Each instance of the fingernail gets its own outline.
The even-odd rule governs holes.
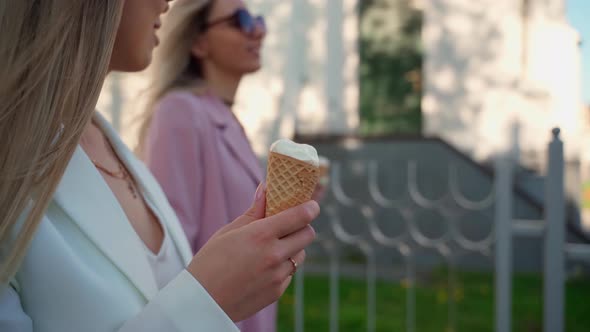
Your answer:
[[[319,205],[316,201],[311,200],[306,203],[308,207],[309,208],[316,214],[318,214],[320,210]]]
[[[255,196],[255,200],[258,201],[259,201],[263,198],[265,191],[266,187],[264,182],[258,186]]]

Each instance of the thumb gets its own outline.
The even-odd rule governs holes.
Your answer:
[[[256,191],[254,201],[250,208],[242,215],[236,219],[231,223],[225,227],[227,231],[239,228],[257,220],[265,218],[266,198],[266,183],[262,182],[258,187]]]
[[[258,187],[256,191],[254,201],[251,207],[245,212],[243,216],[246,216],[252,218],[252,221],[262,219],[265,217],[266,201],[266,191],[267,187],[265,182],[262,182]]]

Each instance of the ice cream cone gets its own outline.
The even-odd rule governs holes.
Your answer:
[[[274,215],[284,210],[298,205],[310,200],[315,189],[319,178],[319,167],[311,163],[304,161],[282,154],[270,151],[267,170],[266,214],[267,217]]]

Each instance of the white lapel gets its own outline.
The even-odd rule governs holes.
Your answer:
[[[165,195],[157,181],[146,167],[129,149],[112,126],[98,113],[94,119],[113,146],[120,159],[125,165],[136,181],[142,191],[153,204],[158,211],[155,211],[165,220],[160,220],[166,228],[186,265],[192,260],[192,252],[185,234],[175,213],[171,207]]]
[[[143,247],[139,238],[130,224],[122,208],[112,192],[100,174],[96,169],[82,148],[78,146],[57,189],[54,200],[60,206],[88,237],[127,277],[148,300],[157,292],[157,286]]]

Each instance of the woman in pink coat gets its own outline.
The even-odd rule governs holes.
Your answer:
[[[250,198],[263,178],[263,172],[241,125],[230,109],[242,76],[260,69],[260,50],[265,34],[265,25],[262,17],[252,17],[241,0],[180,0],[169,10],[160,38],[161,44],[156,52],[152,69],[151,101],[140,134],[139,152],[161,185],[182,224],[194,252],[198,251],[216,231],[246,211],[251,204]],[[252,317],[237,324],[243,332],[274,332],[276,323],[276,304],[272,304]]]

